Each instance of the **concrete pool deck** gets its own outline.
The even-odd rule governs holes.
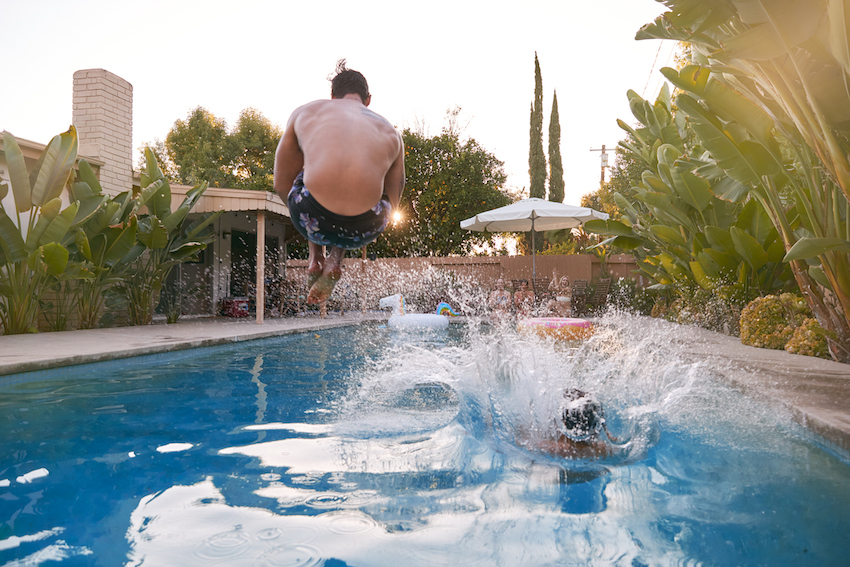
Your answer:
[[[825,440],[845,458],[850,458],[850,365],[820,359],[742,345],[739,339],[695,327],[677,326],[673,341],[682,357],[691,361],[708,361],[720,378],[746,394],[782,405],[791,411],[795,419]],[[321,319],[316,316],[270,319],[260,326],[252,320],[220,318],[187,319],[171,325],[157,324],[146,326],[72,331],[0,337],[0,385],[3,376],[87,363],[265,338],[291,333],[306,332],[387,319],[387,313],[355,313]],[[675,324],[655,319],[638,318],[649,330],[668,328]]]

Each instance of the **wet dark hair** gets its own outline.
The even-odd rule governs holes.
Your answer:
[[[563,432],[569,438],[580,441],[590,439],[596,435],[603,429],[605,420],[602,405],[586,392],[576,389],[567,389],[564,394],[565,402],[561,407],[561,418],[565,428]]]
[[[365,78],[360,72],[346,68],[346,59],[340,59],[337,63],[336,74],[331,80],[331,98],[340,99],[349,94],[357,94],[365,105],[370,95],[369,92],[368,84]]]

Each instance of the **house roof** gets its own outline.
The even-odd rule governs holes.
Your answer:
[[[15,140],[20,148],[23,155],[28,162],[35,162],[41,155],[47,145],[37,142],[15,136]],[[105,162],[100,159],[88,156],[77,154],[77,160],[84,159],[97,170],[97,168],[104,166]],[[5,130],[0,133],[0,153],[5,154],[5,148],[4,135],[6,132]]]
[[[219,188],[209,187],[192,209],[192,213],[203,213],[221,211],[267,211],[290,219],[289,210],[278,194],[265,191]],[[181,204],[187,192],[193,187],[185,185],[170,184],[172,195],[172,210]]]

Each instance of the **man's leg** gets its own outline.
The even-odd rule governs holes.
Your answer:
[[[322,303],[329,298],[335,285],[341,277],[342,273],[341,263],[344,253],[344,249],[336,247],[330,247],[328,255],[324,260],[324,266],[321,274],[312,286],[308,295],[307,303],[312,304]]]
[[[324,268],[325,260],[325,247],[308,240],[308,256],[307,279],[307,288],[310,289],[321,276]]]

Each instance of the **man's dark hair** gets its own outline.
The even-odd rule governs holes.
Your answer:
[[[336,74],[331,81],[331,96],[338,99],[350,94],[358,94],[365,105],[369,97],[369,91],[368,84],[364,76],[360,72],[346,68],[346,59],[340,59],[337,63]]]

